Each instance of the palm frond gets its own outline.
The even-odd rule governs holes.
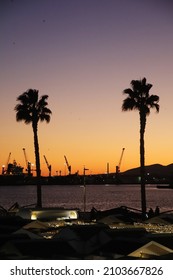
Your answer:
[[[48,114],[40,114],[39,118],[41,122],[46,121],[48,124],[50,121],[50,115]]]
[[[134,110],[138,109],[137,102],[136,104],[135,100],[129,97],[123,100],[122,108],[122,111]]]
[[[146,85],[146,78],[144,77],[141,81],[142,86],[143,85]]]
[[[35,89],[29,89],[26,93],[28,97],[28,100],[30,104],[36,104],[38,101],[38,95],[39,91]]]
[[[155,108],[157,113],[158,111],[159,113],[159,109],[160,107],[158,103],[159,101],[159,97],[156,95],[150,95],[148,99],[146,100],[146,104],[151,108]]]
[[[27,124],[31,123],[32,122],[32,118],[28,112],[21,110],[17,112],[16,115],[16,119],[18,122],[23,121]]]
[[[47,106],[48,104],[46,100],[48,99],[48,95],[45,95],[41,96],[39,101],[38,102],[38,106],[43,107],[43,106]]]

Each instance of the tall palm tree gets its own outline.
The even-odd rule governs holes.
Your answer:
[[[48,123],[50,120],[51,110],[47,108],[48,102],[47,104],[48,95],[44,95],[39,98],[38,92],[40,92],[38,90],[34,89],[30,89],[28,90],[17,97],[17,101],[19,101],[19,103],[15,106],[14,110],[16,111],[16,119],[18,122],[23,121],[27,124],[32,124],[32,126],[34,137],[35,159],[36,164],[37,186],[37,207],[42,207],[42,202],[41,185],[40,178],[41,180],[40,158],[39,152],[38,133],[38,122],[41,121],[45,121]]]
[[[128,88],[123,91],[123,93],[128,95],[128,97],[127,98],[123,100],[122,109],[124,111],[136,110],[139,111],[140,121],[140,164],[141,186],[141,205],[143,218],[145,217],[146,213],[146,202],[145,181],[145,153],[144,136],[147,116],[150,114],[150,110],[151,108],[155,108],[157,113],[158,111],[159,113],[159,97],[156,95],[150,95],[149,92],[152,87],[152,84],[150,84],[146,83],[146,78],[141,79],[143,80],[132,80],[131,83],[131,88]]]

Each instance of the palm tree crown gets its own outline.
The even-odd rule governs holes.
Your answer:
[[[146,82],[146,78],[141,79],[143,80],[133,80],[131,81],[131,85],[132,89],[130,88],[125,89],[123,92],[124,94],[128,94],[129,95],[123,102],[122,109],[123,111],[132,110],[137,110],[143,112],[146,116],[150,114],[150,108],[155,108],[157,113],[158,111],[159,113],[159,106],[158,101],[159,103],[159,97],[156,95],[149,95],[149,92],[152,86],[151,84],[147,84]]]
[[[27,124],[31,123],[34,124],[38,124],[38,121],[43,121],[50,122],[50,120],[51,110],[46,107],[48,105],[47,101],[48,95],[44,95],[39,98],[38,94],[38,90],[33,89],[29,89],[29,90],[20,95],[17,99],[20,103],[15,106],[16,116],[16,120],[19,121],[23,121]]]

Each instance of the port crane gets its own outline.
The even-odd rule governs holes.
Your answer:
[[[46,156],[44,154],[44,158],[48,168],[49,172],[49,177],[51,177],[51,166],[48,162]]]
[[[10,163],[11,152],[10,152],[7,159],[6,165],[3,165],[2,168],[2,173],[3,175],[7,173],[8,169],[9,161]]]
[[[68,161],[66,156],[64,155],[65,160],[68,170],[70,176],[71,174],[71,165],[69,165]]]
[[[23,148],[24,155],[26,164],[26,171],[28,172],[28,176],[32,175],[31,174],[31,162],[28,161],[26,153],[25,148]]]
[[[10,151],[7,161],[6,166],[8,169],[8,165],[10,161],[11,153]]]
[[[120,168],[123,156],[125,148],[123,148],[121,154],[118,166],[116,166],[116,174],[120,173]]]
[[[10,152],[8,157],[6,165],[6,169],[5,171],[7,174],[8,170],[9,164],[11,156],[11,152]]]

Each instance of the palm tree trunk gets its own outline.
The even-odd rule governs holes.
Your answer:
[[[40,163],[39,146],[38,141],[37,128],[37,124],[35,125],[33,125],[34,140],[35,154],[36,168],[37,184],[37,207],[40,208],[42,207],[42,198],[41,181],[41,176]]]
[[[145,182],[145,154],[144,137],[146,121],[146,115],[140,112],[140,166],[141,184],[141,202],[142,214],[142,218],[145,219],[146,215],[146,199]]]

